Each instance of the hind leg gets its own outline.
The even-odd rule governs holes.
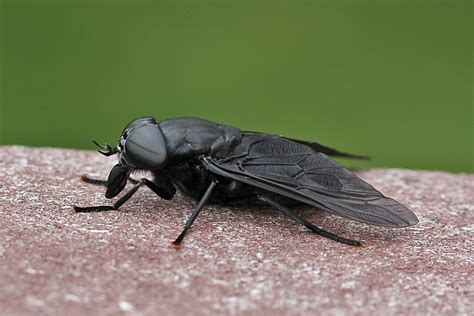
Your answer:
[[[309,229],[313,232],[323,237],[345,244],[353,246],[361,247],[364,245],[361,241],[349,239],[342,237],[330,232],[324,230],[316,226],[291,210],[272,199],[263,195],[259,195],[260,200],[275,208],[287,216]]]

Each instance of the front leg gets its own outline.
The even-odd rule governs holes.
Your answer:
[[[157,185],[156,183],[145,178],[139,180],[135,180],[135,185],[120,198],[111,206],[98,206],[82,207],[74,206],[74,210],[79,213],[84,212],[98,212],[105,211],[116,210],[122,205],[129,200],[142,185],[145,185],[162,198],[168,200],[172,199],[176,191],[176,190],[171,183],[163,182],[164,183],[158,182],[162,185]],[[94,181],[94,184],[102,184],[100,180],[91,179]]]
[[[83,207],[73,206],[74,210],[78,213],[91,212],[98,212],[105,211],[116,210],[133,196],[133,194],[137,191],[139,187],[147,183],[148,179],[144,178],[143,178],[128,191],[111,206],[97,206]]]
[[[106,188],[107,184],[107,180],[97,179],[92,178],[86,175],[82,175],[80,178],[81,181],[91,184],[96,185],[105,186]],[[130,181],[132,184],[136,184],[140,181],[132,178],[129,178],[128,181]]]
[[[162,198],[168,200],[172,199],[172,198],[176,192],[176,189],[170,179],[164,174],[160,172],[155,172],[152,181],[145,178],[138,180],[133,178],[129,178],[128,181],[135,185],[141,182],[150,188],[154,192]],[[96,179],[92,178],[86,175],[82,175],[80,180],[90,184],[103,186],[107,187],[108,183],[108,180]]]

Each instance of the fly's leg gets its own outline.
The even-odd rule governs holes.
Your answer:
[[[81,181],[91,184],[96,185],[107,186],[107,180],[96,179],[90,178],[90,177],[86,175],[83,175],[80,177]]]
[[[200,200],[198,204],[185,224],[185,226],[182,232],[181,233],[175,241],[171,243],[171,247],[175,248],[179,248],[182,241],[188,230],[192,225],[199,214],[205,205],[211,194],[218,182],[216,179],[213,179],[211,183],[204,194]]]
[[[144,184],[150,188],[154,192],[162,198],[168,200],[172,198],[176,192],[176,189],[172,183],[167,177],[162,174],[157,173],[152,180],[150,180],[143,178],[139,180],[131,178],[127,180],[133,184],[138,184],[141,182],[146,182],[142,184]],[[91,178],[86,175],[82,175],[81,178],[82,181],[95,185],[107,186],[108,182],[107,180],[97,179]]]
[[[98,179],[90,178],[90,177],[86,175],[82,175],[80,179],[84,182],[95,185],[107,186],[107,180]],[[133,184],[136,184],[140,182],[140,180],[132,179],[134,178],[129,178],[128,181],[129,181]]]
[[[138,189],[144,184],[161,197],[168,200],[172,198],[174,193],[167,192],[158,187],[155,183],[145,178],[140,179],[142,180],[137,180],[137,183],[128,191],[111,206],[100,206],[82,207],[74,206],[74,210],[77,212],[96,212],[105,211],[116,210],[133,196]]]
[[[98,206],[82,207],[74,206],[75,213],[76,212],[80,213],[87,212],[96,212],[105,211],[116,210],[133,196],[133,194],[137,191],[139,187],[145,184],[145,181],[140,181],[140,182],[136,184],[120,198],[111,206]]]
[[[270,198],[262,195],[258,197],[262,201],[275,208],[287,216],[306,227],[315,233],[319,235],[341,243],[354,246],[360,247],[364,246],[362,242],[357,240],[347,239],[339,236],[335,234],[321,229],[289,209]]]

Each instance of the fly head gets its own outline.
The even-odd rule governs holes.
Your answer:
[[[136,119],[129,123],[123,131],[121,137],[117,146],[113,147],[106,144],[102,146],[93,140],[91,141],[101,149],[97,151],[106,156],[118,154],[119,163],[113,167],[108,176],[107,185],[106,198],[112,198],[119,194],[124,188],[131,173],[136,170],[147,170],[152,171],[162,169],[165,165],[168,159],[168,153],[165,139],[161,130],[153,117],[145,117]]]
[[[165,139],[161,130],[153,117],[145,117],[136,119],[129,123],[123,132],[117,147],[120,164],[124,167],[132,169],[138,169],[154,171],[162,169],[165,165],[168,159],[168,153]]]

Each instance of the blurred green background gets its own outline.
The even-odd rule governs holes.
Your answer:
[[[159,119],[181,116],[197,116],[251,130],[271,132],[295,138],[314,140],[341,150],[373,156],[370,162],[344,161],[346,165],[358,167],[398,167],[473,172],[474,121],[473,108],[472,1],[452,0],[280,1],[209,1],[38,1],[3,0],[1,7],[1,66],[0,143],[95,149],[89,139],[94,138],[100,142],[115,143],[126,123],[137,116],[152,115]]]

